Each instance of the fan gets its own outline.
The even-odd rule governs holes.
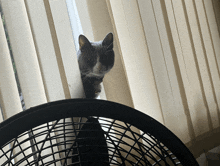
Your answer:
[[[0,125],[0,160],[1,166],[22,166],[26,165],[31,166],[47,166],[51,165],[56,166],[79,166],[94,165],[99,166],[116,165],[132,166],[136,165],[145,166],[194,166],[198,165],[194,157],[184,144],[170,131],[164,126],[149,116],[129,107],[116,103],[108,101],[91,99],[71,99],[48,103],[28,109],[4,121]]]

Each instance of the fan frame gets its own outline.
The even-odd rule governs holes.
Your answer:
[[[48,122],[65,118],[74,117],[88,117],[93,116],[100,117],[109,118],[122,121],[130,124],[143,131],[152,135],[159,141],[165,145],[178,159],[182,165],[187,166],[197,166],[198,164],[193,155],[180,139],[162,124],[157,121],[153,118],[137,110],[127,106],[117,103],[104,100],[88,99],[65,99],[67,100],[62,100],[48,103],[33,107],[17,114],[4,121],[0,125],[0,135],[2,135],[0,138],[0,148],[4,145],[10,140],[16,137],[22,133],[30,129],[40,125]]]

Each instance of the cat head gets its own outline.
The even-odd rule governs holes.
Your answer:
[[[113,34],[109,33],[104,39],[103,41],[95,42],[90,42],[84,35],[80,35],[79,38],[79,46],[80,48],[78,52],[78,56],[79,56],[78,60],[81,73],[82,74],[87,76],[91,76],[102,77],[113,67],[114,63],[114,59],[113,42]]]

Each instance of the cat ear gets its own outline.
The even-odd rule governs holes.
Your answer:
[[[107,48],[107,50],[112,50],[113,48],[113,41]]]
[[[80,35],[79,38],[79,43],[80,49],[84,46],[90,46],[91,44],[87,38],[83,35]]]
[[[114,34],[111,33],[107,34],[102,43],[103,46],[107,46],[111,48],[112,50],[113,46],[113,35]]]

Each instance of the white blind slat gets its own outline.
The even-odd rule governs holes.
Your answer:
[[[109,1],[114,19],[115,25],[117,32],[125,70],[134,105],[135,108],[142,111],[151,116],[152,116],[158,120],[163,123],[163,119],[162,117],[160,105],[158,99],[157,93],[154,80],[148,53],[144,36],[145,36],[143,30],[138,26],[141,26],[141,22],[139,12],[137,9],[137,2],[133,1],[125,1],[121,0],[119,1]],[[142,99],[146,100],[144,103]]]
[[[213,2],[210,0],[203,0],[204,10],[205,10],[206,18],[209,30],[211,37],[212,42],[215,55],[216,60],[218,65],[217,68],[218,66],[218,70],[220,73],[220,49],[219,45],[220,41],[220,35],[218,29],[216,18],[217,17],[214,12]]]
[[[187,142],[191,139],[189,135],[188,121],[187,116],[185,112],[186,107],[184,105],[181,93],[181,89],[184,87],[180,81],[181,74],[177,68],[176,61],[176,52],[171,50],[174,48],[173,44],[173,40],[169,39],[171,38],[170,28],[166,23],[166,19],[167,13],[162,13],[165,12],[162,8],[165,8],[165,4],[160,1],[152,1],[153,6],[156,19],[156,22],[159,34],[161,44],[163,53],[163,56],[160,57],[162,60],[164,56],[164,63],[166,66],[167,76],[169,80],[170,88],[169,86],[171,93],[172,93],[170,97],[171,97],[173,101],[173,105],[170,109],[166,110],[164,110],[164,113],[165,125],[179,137],[183,142]],[[178,123],[182,125],[177,126],[173,124],[178,124]],[[165,96],[163,97],[166,97],[166,93]],[[168,102],[164,103],[167,104]],[[154,58],[154,53],[153,56]]]
[[[209,128],[207,116],[207,111],[202,93],[201,84],[196,66],[196,63],[194,57],[195,56],[193,50],[192,44],[190,38],[186,20],[183,7],[181,3],[181,1],[176,1],[174,0],[173,3],[174,14],[176,18],[176,22],[178,31],[179,38],[181,45],[184,67],[186,69],[182,69],[180,70],[186,71],[187,77],[187,78],[189,82],[190,91],[188,92],[187,99],[192,104],[190,109],[190,113],[196,137],[197,136],[209,130]],[[180,56],[182,55],[178,55],[176,56]]]
[[[66,91],[66,97],[70,98],[82,98],[83,96],[83,88],[79,69],[78,64],[76,52],[72,34],[71,26],[65,1],[57,1],[49,0],[49,3],[54,23],[54,27],[56,32],[59,48],[60,55],[57,51],[57,57],[59,65],[61,76],[63,80],[64,91]]]
[[[220,55],[216,54],[215,53],[214,46],[212,40],[213,40],[209,30],[209,28],[203,3],[200,1],[195,1],[196,11],[197,9],[198,14],[198,18],[201,29],[201,32],[204,43],[204,47],[206,52],[206,57],[208,62],[210,74],[212,79],[213,85],[214,94],[217,100],[216,101],[218,105],[218,108],[220,108],[220,95],[219,91],[220,87],[220,83],[219,70],[217,64],[216,57]],[[220,114],[216,112],[220,110],[211,110],[212,122],[215,128],[219,126],[220,117],[216,115]],[[217,34],[214,35],[218,35],[218,32]]]
[[[0,123],[3,122],[2,109],[0,107]]]
[[[163,51],[161,43],[162,41],[164,45],[164,43],[166,39],[161,39],[159,38],[163,36],[159,36],[158,29],[162,23],[163,21],[159,23],[159,20],[157,23],[155,18],[159,19],[159,13],[156,13],[157,9],[155,10],[153,7],[152,1],[139,1],[139,6],[142,18],[143,25],[146,36],[146,39],[149,50],[152,66],[158,91],[160,103],[161,103],[162,113],[164,117],[165,125],[167,125],[172,128],[171,129],[175,130],[169,122],[170,121],[172,122],[180,120],[175,112],[176,110],[172,91],[168,74],[166,64],[165,57],[165,53],[163,53]],[[155,4],[153,6],[158,5],[159,4]],[[185,125],[185,123],[182,124]],[[170,120],[173,119],[172,121]]]
[[[1,105],[4,109],[2,110],[4,115],[4,119],[5,117],[6,119],[22,111],[21,103],[20,100],[17,86],[16,82],[13,68],[12,63],[10,56],[9,49],[8,47],[6,38],[2,21],[1,19],[0,24],[0,71],[0,91]],[[0,116],[1,120],[0,121],[4,120],[0,111]]]
[[[45,92],[41,75],[35,48],[29,22],[25,5],[23,0],[10,1],[6,0],[2,0],[1,3],[3,10],[7,27],[14,58],[22,91],[25,100],[26,108],[32,107],[43,103],[47,102]]]
[[[204,93],[206,102],[207,100],[207,105],[208,109],[211,113],[210,114],[212,120],[212,124],[208,124],[212,127],[211,128],[218,126],[218,122],[217,117],[218,119],[217,112],[217,108],[215,95],[212,93],[215,93],[212,88],[212,81],[210,77],[211,77],[209,71],[209,66],[207,66],[206,56],[207,56],[206,52],[204,52],[204,43],[202,40],[201,32],[201,28],[199,27],[197,18],[196,17],[196,12],[192,1],[191,0],[187,0],[185,1],[186,7],[186,9],[188,17],[190,27],[192,38],[193,44],[195,51],[196,55],[196,59],[198,62],[199,71],[201,76],[201,80],[203,85]]]
[[[49,102],[57,100],[64,99],[65,97],[61,79],[55,52],[53,42],[49,25],[45,8],[44,3],[43,1],[29,0],[27,1],[26,2],[27,6],[33,34],[36,48],[38,55],[39,62],[43,79],[47,98]]]

